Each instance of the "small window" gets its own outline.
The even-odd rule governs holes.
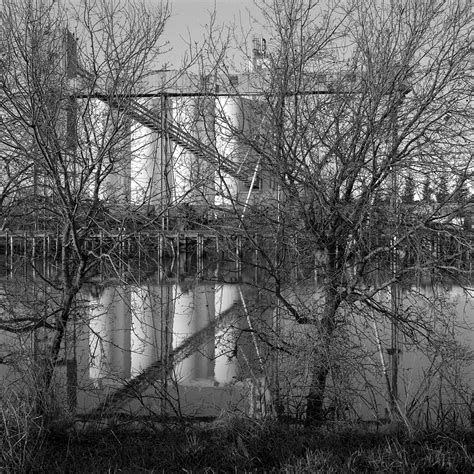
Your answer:
[[[239,83],[239,79],[237,75],[230,75],[229,78],[229,82],[232,87],[237,87]]]
[[[261,185],[261,180],[260,176],[257,175],[255,178],[252,189],[260,189]],[[253,176],[251,176],[246,180],[244,182],[245,186],[249,189],[250,189],[252,182]]]

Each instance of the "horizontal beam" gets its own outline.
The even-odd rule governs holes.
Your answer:
[[[145,98],[168,97],[242,97],[256,97],[279,96],[283,96],[287,97],[294,96],[317,95],[351,94],[356,94],[359,92],[345,92],[328,90],[324,91],[313,90],[311,91],[287,92],[283,94],[271,94],[263,92],[211,92],[163,92],[147,93],[125,94],[115,94],[111,93],[111,95],[95,93],[75,93],[71,94],[71,97],[80,98],[94,98],[103,99],[107,97],[110,98]]]

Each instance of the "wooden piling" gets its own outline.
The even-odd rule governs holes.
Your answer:
[[[237,235],[236,238],[236,271],[239,277],[240,277],[241,273],[242,261],[241,259],[242,255],[241,256],[242,250],[242,240],[241,235]]]
[[[160,265],[163,263],[163,244],[164,244],[163,240],[163,236],[164,235],[160,234],[158,236],[158,261]]]
[[[9,261],[8,260],[8,238],[9,240],[8,230],[5,234],[5,247],[4,251],[5,255],[5,262]]]
[[[197,270],[200,275],[203,271],[204,266],[203,262],[204,246],[204,236],[198,233],[196,237],[197,257]]]

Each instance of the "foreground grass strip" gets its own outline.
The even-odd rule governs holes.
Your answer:
[[[50,432],[41,449],[41,464],[31,468],[32,472],[172,472],[183,470],[195,472],[226,472],[259,471],[292,473],[335,472],[474,472],[474,435],[469,432],[443,433],[426,433],[410,439],[402,435],[388,435],[349,430],[336,433],[325,429],[311,430],[268,422],[231,417],[227,421],[198,427],[186,425],[157,429],[130,430],[123,426],[110,427],[106,430],[87,430],[63,432]],[[4,465],[3,469],[8,473],[11,466]]]

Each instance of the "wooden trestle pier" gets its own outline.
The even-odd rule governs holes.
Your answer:
[[[187,252],[192,248],[197,258],[198,268],[202,263],[206,249],[211,249],[213,253],[218,254],[225,248],[229,249],[229,242],[232,241],[231,252],[235,257],[236,269],[240,271],[243,242],[245,238],[242,232],[226,233],[225,237],[220,232],[209,230],[204,231],[188,230],[180,231],[166,231],[130,234],[122,233],[107,233],[103,232],[89,235],[86,240],[86,251],[90,251],[96,259],[107,256],[112,244],[116,246],[114,254],[120,257],[131,258],[140,258],[146,249],[148,255],[152,252],[157,261],[161,262],[168,257],[172,257],[178,260],[182,254]],[[19,256],[29,260],[55,261],[59,259],[61,254],[61,234],[41,231],[27,231],[19,232],[1,231],[0,236],[0,259],[4,261],[7,265]]]

